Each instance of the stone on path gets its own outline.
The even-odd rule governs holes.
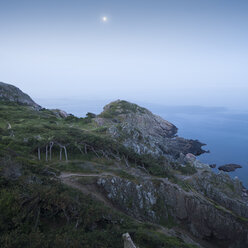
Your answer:
[[[135,244],[133,242],[129,234],[130,233],[126,233],[122,235],[122,237],[124,241],[124,248],[136,248]]]

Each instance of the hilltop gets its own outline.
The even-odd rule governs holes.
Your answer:
[[[0,101],[7,102],[12,102],[25,105],[31,106],[36,109],[39,110],[41,107],[32,100],[31,97],[24,93],[18,88],[12,85],[1,82],[0,83]]]
[[[209,166],[199,161],[196,156],[203,153],[201,142],[177,137],[177,127],[146,109],[135,104],[120,99],[105,106],[101,114],[88,113],[86,118],[78,118],[63,112],[42,108],[23,92],[13,86],[1,83],[0,89],[0,247],[123,247],[122,234],[129,232],[136,245],[143,248],[158,247],[230,247],[248,247],[248,192],[238,179],[231,179],[226,173],[214,174]]]
[[[184,154],[191,153],[195,155],[199,155],[205,152],[201,147],[205,145],[196,140],[189,140],[176,136],[178,128],[171,123],[152,113],[148,110],[135,104],[125,101],[118,100],[105,106],[103,112],[94,120],[100,126],[104,126],[108,127],[108,132],[113,138],[118,140],[127,147],[130,147],[140,154],[148,153],[154,155],[163,155],[170,157],[178,158],[182,152]]]

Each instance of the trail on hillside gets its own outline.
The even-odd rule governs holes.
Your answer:
[[[59,177],[63,183],[73,188],[77,189],[83,193],[87,195],[90,195],[97,200],[104,203],[108,207],[116,209],[117,211],[121,211],[120,210],[115,208],[113,204],[102,194],[100,193],[95,184],[88,184],[84,185],[78,182],[77,180],[81,177],[97,177],[110,175],[113,176],[114,174],[109,173],[93,174],[73,173],[61,173],[61,175]]]
[[[97,200],[101,202],[106,206],[118,212],[120,212],[125,215],[126,215],[123,211],[112,204],[110,200],[109,200],[101,193],[99,189],[95,183],[83,184],[82,184],[77,180],[83,177],[93,177],[114,176],[118,176],[113,173],[109,172],[97,173],[78,173],[62,172],[60,176],[58,177],[60,178],[62,183],[66,184],[68,186],[78,190],[82,192],[83,194],[90,195]],[[168,236],[176,237],[180,238],[186,243],[193,244],[197,246],[198,248],[202,248],[207,247],[203,244],[199,244],[191,234],[182,229],[177,227],[174,229],[175,228],[170,229],[155,223],[150,223],[158,228],[157,231]],[[163,178],[156,178],[159,179],[163,180],[167,180]],[[141,221],[137,220],[136,221],[141,223]],[[212,247],[207,246],[210,248]]]

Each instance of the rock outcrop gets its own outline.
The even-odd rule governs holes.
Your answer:
[[[122,237],[124,241],[124,248],[136,248],[135,244],[133,242],[129,234],[130,233],[126,233],[122,235]]]
[[[228,164],[218,167],[218,170],[221,170],[226,172],[230,172],[234,171],[239,168],[242,168],[242,166],[237,164]]]
[[[216,164],[210,164],[210,166],[209,164],[210,168],[214,169],[215,167],[216,169]]]
[[[185,155],[181,153],[179,159],[177,161],[181,163],[181,166],[185,166],[185,164],[189,164],[195,168],[198,169],[202,169],[209,170],[209,168],[212,168],[207,164],[202,163],[200,160],[198,160],[196,156],[191,153],[189,153]]]
[[[41,110],[41,106],[40,106],[33,101],[28,95],[24,93],[18,88],[12,85],[1,82],[0,83],[0,101],[9,102],[14,102],[19,104],[26,105],[30,106],[37,110]]]
[[[69,114],[62,110],[58,109],[51,109],[51,111],[55,114],[57,118],[66,118],[70,115]]]
[[[241,182],[237,179],[231,179],[226,173],[222,172],[218,174],[215,174],[209,171],[205,171],[198,174],[189,182],[197,192],[199,192],[206,197],[213,200],[217,204],[224,207],[224,208],[228,209],[233,213],[244,218],[248,218],[248,191],[243,186]]]
[[[118,100],[105,106],[103,112],[94,119],[99,126],[106,126],[110,135],[114,138],[118,140],[127,147],[134,149],[137,153],[142,154],[148,153],[159,156],[164,155],[171,156],[175,158],[179,157],[180,153],[186,154],[191,153],[195,155],[199,155],[205,152],[202,148],[203,144],[196,140],[190,140],[179,137],[176,136],[177,130],[176,126],[158,116],[151,113],[150,111],[135,104],[124,101]]]
[[[186,190],[164,178],[156,179],[145,179],[141,182],[132,181],[118,177],[109,177],[101,177],[98,181],[99,187],[109,200],[127,214],[139,220],[144,220],[160,224],[163,224],[172,226],[177,225],[188,230],[196,237],[203,240],[206,240],[215,247],[245,248],[248,244],[248,236],[247,238],[248,227],[246,218],[241,216],[246,216],[245,212],[239,212],[239,215],[222,205],[220,205],[213,200],[196,191]],[[219,193],[220,198],[225,202],[225,197]],[[244,206],[247,214],[248,208]],[[209,197],[213,196],[209,192]]]

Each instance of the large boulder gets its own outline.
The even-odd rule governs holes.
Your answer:
[[[55,114],[57,118],[66,118],[70,115],[68,113],[62,110],[58,109],[51,109],[51,111]]]
[[[221,170],[226,172],[230,172],[234,171],[239,168],[242,168],[242,166],[237,164],[225,164],[227,165],[220,166],[219,165],[218,170]]]
[[[124,241],[124,248],[136,248],[135,244],[133,242],[129,234],[130,233],[126,233],[122,235],[122,237]]]

